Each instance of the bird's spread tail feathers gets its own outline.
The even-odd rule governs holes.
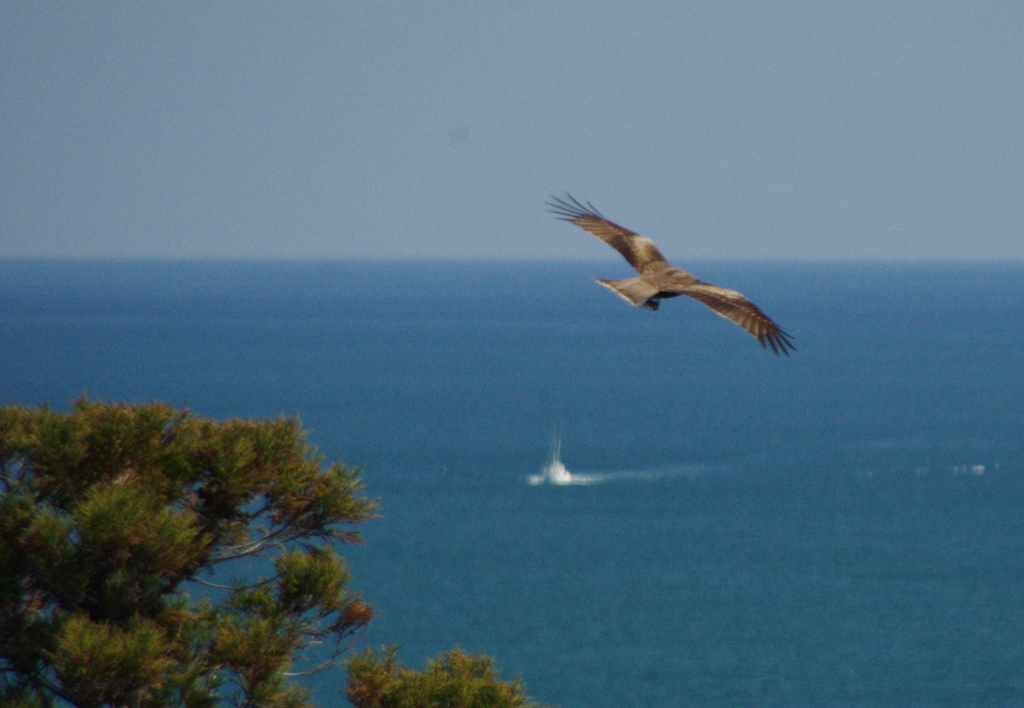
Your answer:
[[[610,280],[595,278],[597,282],[608,288],[633,305],[639,307],[645,307],[652,310],[657,309],[656,301],[652,304],[648,304],[652,297],[658,294],[658,290],[639,278],[635,278],[619,280]]]

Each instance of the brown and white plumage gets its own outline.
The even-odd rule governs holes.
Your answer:
[[[662,299],[685,295],[700,301],[722,316],[738,324],[759,340],[763,347],[770,347],[776,355],[795,350],[789,335],[741,293],[702,282],[689,273],[670,265],[652,241],[603,217],[589,202],[585,206],[567,194],[567,201],[553,196],[548,205],[557,218],[570,222],[586,230],[617,250],[637,272],[639,277],[621,280],[595,279],[633,305],[647,309],[657,310]]]

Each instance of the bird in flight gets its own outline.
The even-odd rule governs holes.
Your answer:
[[[764,348],[770,347],[776,355],[795,350],[789,335],[761,310],[741,293],[700,281],[693,275],[669,264],[653,241],[606,219],[588,201],[585,206],[567,193],[565,200],[553,196],[547,205],[556,218],[572,223],[596,236],[619,252],[637,272],[640,277],[620,280],[595,279],[633,305],[656,311],[662,299],[686,295],[703,303],[720,315],[738,324],[758,340]]]

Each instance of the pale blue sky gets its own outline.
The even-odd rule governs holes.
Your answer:
[[[767,259],[1024,259],[1024,3],[946,2],[579,2],[297,2],[95,3],[4,0],[0,13],[0,256],[232,258],[618,258],[596,239],[544,213],[546,195],[566,191],[591,201],[609,217],[656,240],[682,266],[688,258]]]

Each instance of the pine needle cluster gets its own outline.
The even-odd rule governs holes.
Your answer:
[[[397,660],[397,648],[390,648],[380,652],[368,650],[351,658],[348,663],[351,677],[347,693],[355,708],[542,708],[527,697],[520,680],[502,681],[491,657],[470,654],[454,649],[429,662],[424,670],[418,672],[407,668]]]

